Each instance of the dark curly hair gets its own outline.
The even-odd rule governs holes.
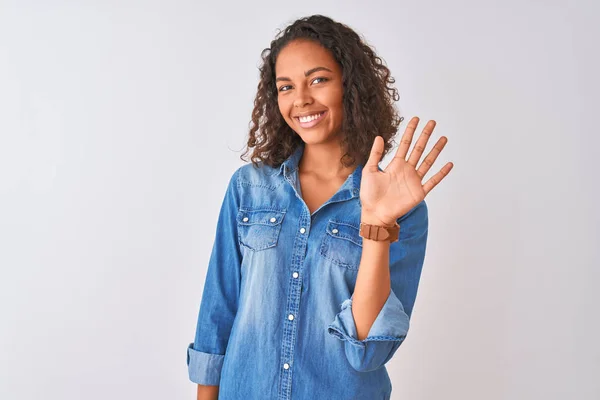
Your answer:
[[[343,101],[342,133],[343,131],[342,148],[346,151],[341,160],[343,166],[350,166],[356,163],[366,164],[375,136],[382,136],[384,140],[384,156],[393,146],[393,137],[404,118],[399,116],[393,102],[399,100],[398,91],[393,85],[395,80],[381,58],[377,56],[375,52],[357,33],[347,26],[322,15],[311,15],[297,20],[280,32],[270,44],[261,54],[260,79],[255,99],[246,151],[239,157],[244,161],[250,147],[254,148],[251,158],[252,163],[256,166],[261,162],[272,167],[278,167],[295,150],[302,140],[288,125],[278,109],[278,95],[275,80],[275,63],[280,52],[287,44],[296,39],[305,39],[312,40],[329,50],[342,69]]]

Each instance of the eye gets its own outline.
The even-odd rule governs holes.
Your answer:
[[[318,80],[320,80],[324,82],[328,81],[330,79],[323,77],[317,77],[312,80],[313,84],[314,83]],[[284,88],[291,87],[291,85],[283,85],[285,86],[281,86],[278,90],[280,92],[284,92],[290,90]],[[317,83],[319,83],[318,81]]]
[[[318,80],[320,79],[324,82],[328,81],[330,79],[323,77],[318,77],[314,79],[313,82],[313,83]]]

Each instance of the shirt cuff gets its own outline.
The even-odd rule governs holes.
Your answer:
[[[220,381],[220,376],[225,355],[206,353],[198,351],[193,348],[194,343],[190,343],[187,349],[187,361],[189,378],[192,382],[203,385],[207,385],[218,386]]]
[[[328,333],[343,341],[347,341],[356,346],[361,347],[365,347],[367,341],[403,341],[407,334],[409,327],[409,317],[404,311],[404,307],[391,288],[390,293],[384,305],[372,325],[366,338],[359,341],[351,308],[352,302],[352,298],[345,300],[341,306],[341,311],[337,314],[333,323],[328,326]]]

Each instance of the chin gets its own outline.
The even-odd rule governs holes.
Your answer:
[[[315,130],[305,130],[299,132],[295,131],[301,138],[306,144],[320,144],[330,142],[333,140],[338,140],[338,135],[333,133],[329,131]]]
[[[305,144],[312,144],[310,145],[322,144],[330,141],[332,137],[319,135],[314,135],[303,133],[305,134],[299,134],[299,135]]]

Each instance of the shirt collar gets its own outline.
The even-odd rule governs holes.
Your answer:
[[[286,179],[291,181],[295,180],[296,173],[298,169],[299,162],[302,156],[305,147],[305,143],[301,142],[291,155],[281,164],[278,173],[283,175]],[[338,194],[342,194],[342,196],[359,197],[359,193],[362,171],[364,166],[359,163],[349,177],[339,189]]]

